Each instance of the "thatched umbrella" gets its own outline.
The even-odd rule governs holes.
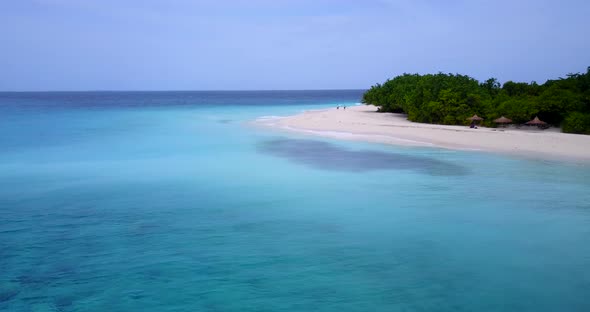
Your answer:
[[[507,124],[512,122],[512,120],[503,116],[502,116],[499,118],[494,120],[495,123],[503,124]]]
[[[470,117],[466,119],[471,121],[471,123],[470,128],[474,128],[477,129],[476,124],[476,122],[482,121],[483,119],[475,114],[471,117]]]
[[[467,118],[467,120],[474,121],[480,121],[484,120],[484,119],[480,117],[475,114],[474,116]]]
[[[547,123],[543,121],[542,121],[536,116],[534,119],[525,123],[527,125],[534,125],[539,126],[546,125]]]

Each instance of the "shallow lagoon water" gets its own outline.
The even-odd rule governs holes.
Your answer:
[[[288,115],[304,110],[358,102],[361,91],[217,93],[118,93],[0,94],[0,311],[496,311],[589,311],[590,301],[590,168],[586,165],[505,157],[482,153],[337,141],[249,127],[248,122],[258,117]]]

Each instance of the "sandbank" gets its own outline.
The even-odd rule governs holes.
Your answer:
[[[418,146],[428,146],[452,149],[472,150],[520,155],[529,157],[545,159],[570,160],[590,162],[590,136],[562,133],[557,129],[540,130],[535,128],[520,129],[510,128],[489,128],[481,127],[474,129],[464,126],[452,126],[417,123],[408,121],[404,114],[384,113],[378,113],[376,106],[349,106],[346,110],[333,108],[321,110],[306,111],[298,115],[281,118],[261,118],[256,123],[281,129],[339,139],[356,140],[388,144]]]

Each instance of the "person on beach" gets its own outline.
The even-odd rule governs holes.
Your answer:
[[[341,107],[338,105],[337,108],[337,110]]]
[[[346,106],[343,106],[343,109],[346,110]]]

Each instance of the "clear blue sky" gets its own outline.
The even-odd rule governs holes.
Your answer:
[[[0,0],[0,90],[195,90],[364,88],[404,72],[416,73],[448,72],[469,74],[479,80],[497,76],[502,82],[508,80],[541,82],[573,72],[585,71],[590,64],[590,0],[547,1],[543,0],[380,0],[261,0],[239,1],[208,0]]]

